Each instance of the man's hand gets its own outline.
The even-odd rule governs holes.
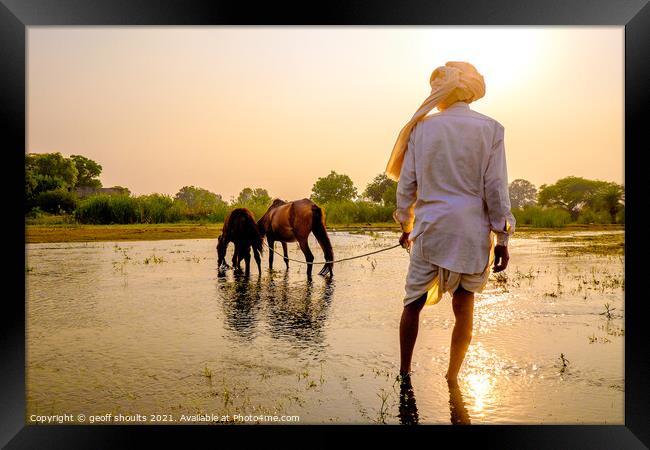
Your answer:
[[[509,259],[509,255],[507,246],[501,245],[496,245],[494,251],[494,261],[493,272],[500,272],[506,269]]]
[[[408,250],[410,246],[409,235],[411,234],[407,232],[403,232],[399,240],[399,244],[404,248]]]

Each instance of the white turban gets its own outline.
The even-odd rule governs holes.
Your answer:
[[[407,148],[411,131],[418,121],[424,118],[428,112],[438,106],[442,109],[458,101],[470,103],[484,96],[485,92],[484,79],[474,66],[466,62],[447,62],[444,66],[440,66],[433,71],[430,78],[431,93],[416,112],[407,124],[403,127],[398,136],[385,171],[386,175],[393,180],[398,181],[405,152]]]

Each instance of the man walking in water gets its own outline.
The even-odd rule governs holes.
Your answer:
[[[487,283],[491,265],[494,260],[493,272],[501,272],[508,264],[508,238],[515,230],[515,220],[510,210],[507,170],[504,145],[504,127],[494,119],[471,110],[469,104],[485,95],[485,82],[474,66],[465,62],[449,62],[434,70],[430,78],[431,94],[400,132],[386,169],[386,175],[397,182],[397,208],[394,215],[403,232],[399,242],[410,250],[410,260],[405,289],[404,307],[400,323],[400,379],[410,385],[411,359],[418,332],[420,310],[425,306],[438,303],[445,291],[451,293],[455,323],[452,334],[449,365],[445,378],[454,386],[472,337],[474,301],[474,292],[481,292]],[[441,112],[427,116],[436,106]],[[495,248],[491,232],[497,236]]]

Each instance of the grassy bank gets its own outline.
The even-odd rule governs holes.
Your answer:
[[[109,241],[150,240],[185,239],[216,239],[221,232],[222,224],[202,223],[177,223],[173,224],[149,224],[115,225],[44,224],[26,224],[26,243],[81,242]],[[517,233],[524,233],[535,232],[623,230],[623,225],[588,225],[576,224],[558,228],[538,228],[523,226],[517,228]],[[376,231],[387,230],[400,231],[396,223],[361,223],[359,224],[336,224],[328,225],[328,229],[332,231]]]

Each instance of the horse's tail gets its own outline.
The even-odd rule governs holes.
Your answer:
[[[334,261],[333,249],[325,227],[325,219],[323,210],[315,204],[312,207],[312,231],[323,250],[326,261]],[[329,272],[333,276],[333,263],[327,263],[320,272],[323,275]]]

